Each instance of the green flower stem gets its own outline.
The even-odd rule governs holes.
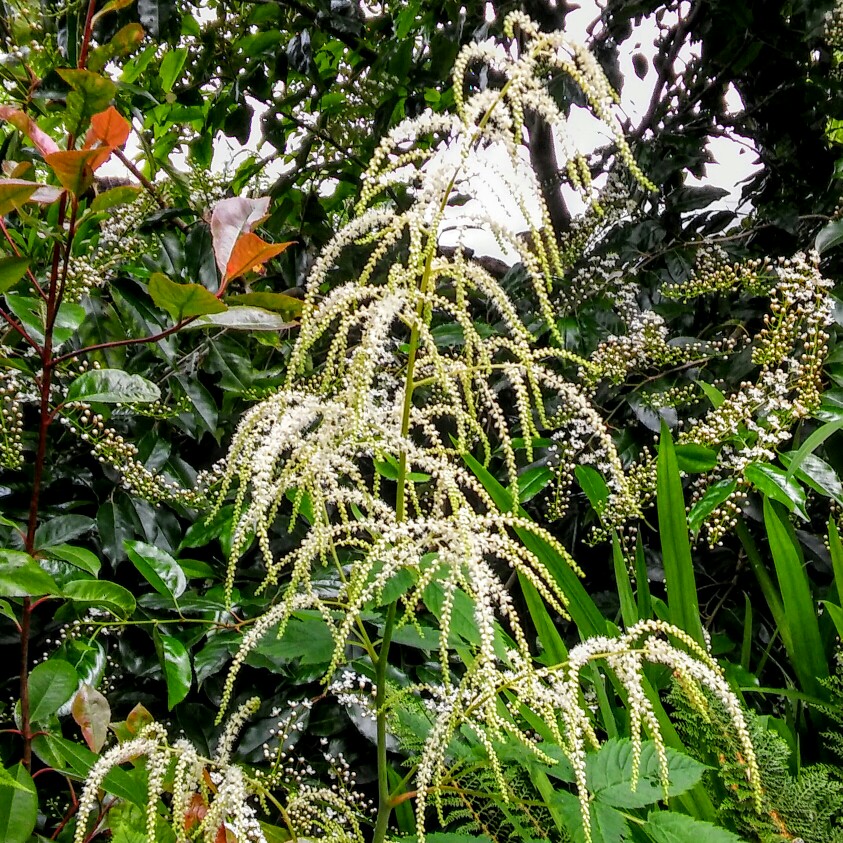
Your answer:
[[[387,832],[388,823],[393,809],[388,779],[387,738],[387,728],[385,704],[386,700],[386,684],[388,664],[388,657],[397,610],[397,601],[391,603],[388,609],[376,667],[376,697],[375,702],[377,714],[377,756],[378,778],[378,811],[373,839],[373,843],[383,843]]]

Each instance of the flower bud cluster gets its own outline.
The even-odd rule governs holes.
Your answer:
[[[23,464],[22,436],[23,432],[23,415],[21,407],[21,383],[15,371],[11,369],[3,369],[0,373],[0,463],[6,468],[13,470],[21,468]]]

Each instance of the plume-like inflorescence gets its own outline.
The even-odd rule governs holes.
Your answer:
[[[505,24],[509,37],[519,28],[518,49],[478,44],[465,48],[455,67],[456,114],[427,114],[399,125],[381,144],[366,175],[356,218],[335,236],[312,269],[300,332],[290,359],[287,385],[246,413],[220,471],[220,499],[233,493],[237,511],[227,588],[233,588],[234,565],[255,537],[267,571],[261,590],[279,589],[279,600],[246,632],[225,688],[221,711],[229,705],[238,669],[264,635],[283,628],[295,610],[317,609],[332,632],[336,650],[326,679],[341,669],[364,612],[397,600],[398,624],[415,623],[419,605],[434,606],[440,626],[441,685],[421,689],[438,711],[421,761],[418,813],[422,830],[426,800],[447,764],[447,743],[459,724],[469,719],[498,771],[496,741],[506,733],[532,747],[516,713],[519,705],[528,705],[546,720],[574,763],[585,818],[589,814],[581,756],[597,738],[578,697],[580,667],[591,658],[604,658],[628,688],[635,746],[644,728],[658,738],[658,724],[641,686],[641,666],[647,661],[667,664],[690,683],[705,686],[721,698],[744,736],[740,710],[709,655],[676,630],[656,625],[637,627],[620,639],[597,639],[572,652],[571,662],[552,671],[537,667],[502,574],[520,574],[557,613],[565,614],[566,597],[552,571],[514,536],[532,531],[553,548],[562,562],[579,571],[568,553],[549,533],[517,514],[518,446],[531,461],[533,439],[556,429],[563,444],[587,433],[589,447],[609,477],[613,508],[639,512],[637,477],[624,471],[611,437],[581,378],[597,381],[611,370],[609,347],[593,363],[566,350],[558,331],[554,285],[572,264],[555,239],[536,178],[519,156],[526,113],[535,113],[556,128],[568,154],[568,179],[593,200],[588,168],[566,135],[566,118],[544,86],[551,74],[566,73],[582,90],[594,113],[612,130],[619,157],[645,186],[612,112],[614,96],[594,57],[559,33],[541,33],[524,15],[512,14]],[[483,227],[527,269],[547,345],[525,324],[502,282],[469,255],[470,232]],[[485,149],[512,166],[494,164],[522,212],[528,232],[520,235],[480,200],[470,162]],[[508,507],[498,505],[462,462],[463,454],[501,455],[513,494]],[[455,670],[448,644],[456,600],[470,600],[477,637],[470,663]],[[271,541],[272,529],[283,510],[306,514],[310,530],[294,549],[277,557]],[[467,70],[477,61],[491,67],[497,86],[465,94]],[[334,566],[341,581],[340,592],[328,595],[314,584],[314,568]],[[665,345],[662,328],[634,328],[648,343]],[[441,233],[456,226],[457,245],[448,251],[440,248]],[[501,691],[511,694],[511,717],[501,715]],[[648,320],[627,297],[629,319]],[[751,745],[746,746],[750,776],[755,775]],[[663,632],[679,640],[685,649],[669,644]],[[612,272],[605,272],[605,287],[616,283]],[[472,199],[462,217],[452,213]],[[400,204],[387,197],[400,188]]]

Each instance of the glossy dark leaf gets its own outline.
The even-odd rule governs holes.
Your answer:
[[[65,661],[53,658],[34,667],[29,676],[30,716],[33,722],[42,722],[57,712],[60,707],[70,699],[77,689],[79,678],[75,669]]]
[[[192,681],[192,673],[190,657],[183,643],[178,639],[172,636],[162,634],[156,630],[154,637],[156,649],[163,669],[167,688],[167,706],[169,711],[185,698],[190,689]]]
[[[5,786],[0,778],[0,838],[6,843],[27,843],[35,827],[38,815],[38,798],[35,785],[29,773],[21,763],[6,771],[17,787]]]
[[[43,570],[35,560],[25,553],[11,550],[0,550],[0,595],[8,597],[17,597],[47,595],[55,595],[60,593],[60,589],[52,577]]]
[[[163,596],[171,598],[174,602],[184,593],[187,583],[184,573],[174,558],[159,548],[152,545],[136,541],[126,541],[124,545],[129,558],[138,570],[156,591]]]
[[[117,583],[93,580],[74,580],[64,586],[62,593],[65,597],[78,603],[96,606],[107,610],[120,617],[128,617],[132,615],[136,606],[135,598],[130,591]]]
[[[158,386],[140,375],[130,374],[120,369],[99,369],[85,372],[74,380],[69,386],[66,396],[67,401],[82,401],[88,403],[147,403],[159,400],[161,396]]]

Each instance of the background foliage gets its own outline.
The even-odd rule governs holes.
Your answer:
[[[319,251],[351,214],[363,173],[383,133],[406,117],[453,107],[450,71],[461,46],[497,33],[505,12],[522,7],[546,29],[564,26],[565,3],[340,2],[220,3],[155,2],[29,5],[3,2],[3,164],[6,176],[69,188],[68,200],[0,192],[6,233],[0,278],[7,332],[2,346],[3,454],[0,641],[9,658],[3,675],[0,818],[6,840],[73,839],[79,784],[107,740],[128,739],[153,717],[211,756],[227,667],[249,622],[266,607],[259,553],[248,553],[238,570],[232,607],[224,599],[225,562],[231,542],[232,503],[205,521],[195,498],[156,504],[168,482],[189,488],[223,453],[244,410],[282,384],[300,309],[301,287]],[[711,548],[703,536],[689,547],[686,513],[676,493],[680,468],[691,507],[693,477],[711,471],[710,454],[678,447],[636,532],[594,543],[602,492],[583,465],[559,509],[553,449],[544,441],[518,479],[524,514],[548,526],[586,571],[572,622],[545,614],[512,582],[547,659],[558,661],[577,640],[649,617],[680,618],[688,631],[705,629],[735,689],[755,712],[752,727],[770,801],[754,815],[729,730],[694,715],[675,691],[666,707],[679,717],[672,811],[656,811],[656,785],[630,796],[625,716],[610,682],[596,674],[589,690],[610,743],[589,759],[596,839],[683,840],[703,832],[690,821],[717,823],[709,838],[837,840],[843,819],[837,637],[843,625],[843,556],[835,527],[843,500],[841,360],[834,327],[824,368],[822,402],[796,423],[794,434],[749,481],[732,524]],[[613,84],[624,85],[618,54],[635,48],[633,24],[648,15],[660,21],[656,89],[643,120],[625,127],[636,158],[659,192],[625,184],[634,206],[592,232],[587,265],[571,265],[570,279],[591,278],[597,259],[616,253],[612,269],[634,278],[639,305],[665,319],[672,337],[700,340],[758,332],[770,301],[753,291],[709,296],[701,306],[669,300],[663,287],[691,280],[699,255],[719,246],[717,267],[742,260],[784,257],[817,244],[826,278],[839,279],[840,43],[829,2],[725,0],[672,4],[610,0],[592,31],[592,47]],[[302,612],[278,641],[268,637],[249,658],[238,683],[239,703],[256,694],[265,702],[245,730],[235,757],[247,766],[264,764],[264,744],[277,737],[280,712],[294,702],[298,726],[283,737],[319,779],[345,758],[365,801],[376,789],[371,723],[353,699],[326,695],[321,679],[334,647],[316,617]],[[567,774],[511,750],[508,778],[520,814],[501,801],[483,769],[481,748],[466,734],[454,782],[448,830],[499,839],[584,838]],[[739,355],[727,365],[641,366],[619,384],[602,384],[596,396],[623,459],[630,464],[660,436],[662,467],[675,437],[701,405],[663,406],[653,395],[701,381],[727,393],[753,374],[752,360]],[[295,243],[268,261],[265,273],[230,272],[215,256],[211,213],[221,199],[246,193],[271,199],[258,232],[266,243]],[[720,208],[718,190],[686,184],[687,176],[704,174],[709,136],[735,136],[757,151],[762,168],[743,188],[742,215]],[[91,140],[88,158],[59,159],[27,120],[69,149],[111,105],[130,125],[137,153],[129,186],[96,177],[97,149],[125,158],[124,141],[107,127]],[[144,832],[145,768],[141,763],[112,778],[97,834],[128,842]],[[559,187],[565,176],[545,124],[530,124],[530,151],[557,232],[576,239],[579,229]],[[564,307],[558,325],[569,350],[586,355],[618,327],[607,299]],[[408,631],[390,655],[394,682],[427,681],[437,673],[435,646]],[[421,737],[411,712],[405,712],[390,750],[397,787]],[[531,327],[542,324],[523,273],[489,261]],[[223,136],[245,145],[258,106],[262,148],[244,152],[223,175],[211,168]],[[298,541],[304,528],[290,507],[271,531],[272,552],[281,555]],[[468,461],[490,494],[503,494],[509,481],[501,453],[484,466]],[[62,309],[40,301],[28,270],[44,288],[63,287]],[[415,833],[409,798],[394,811],[399,831]],[[266,810],[267,839],[285,839],[276,811]],[[552,91],[564,109],[579,104],[570,85]],[[454,629],[465,647],[474,643],[470,616]],[[590,161],[596,176],[614,154],[600,149]],[[733,112],[724,95],[731,86],[744,104]],[[39,359],[50,334],[50,379]],[[653,672],[653,686],[667,691],[671,677]],[[338,270],[353,275],[357,263],[352,252]],[[128,489],[113,464],[130,470]]]

